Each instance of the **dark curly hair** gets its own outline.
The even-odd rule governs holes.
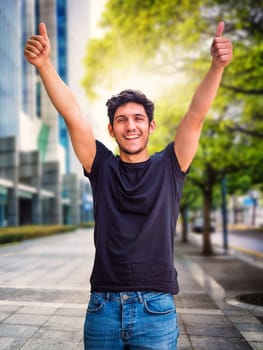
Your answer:
[[[127,103],[132,102],[139,103],[137,104],[143,105],[149,121],[149,123],[153,120],[154,110],[154,103],[147,98],[145,94],[138,90],[137,90],[128,89],[124,90],[118,94],[113,96],[106,102],[106,106],[108,107],[108,115],[110,122],[111,125],[113,125],[114,115],[118,107]]]

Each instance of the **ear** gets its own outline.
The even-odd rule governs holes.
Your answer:
[[[108,125],[108,131],[111,137],[115,137],[115,133],[114,132],[113,127],[110,122]]]
[[[154,131],[156,127],[156,124],[154,119],[150,122],[149,128],[149,132],[151,135]]]

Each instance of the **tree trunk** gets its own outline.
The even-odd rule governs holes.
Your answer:
[[[187,243],[188,241],[188,210],[186,206],[182,207],[181,208],[181,212],[182,230],[182,241],[183,243]]]
[[[239,209],[237,205],[237,198],[234,194],[232,197],[233,203],[233,223],[236,224],[238,223],[238,215]]]
[[[210,228],[211,227],[210,220],[210,215],[212,204],[212,188],[209,188],[209,189],[203,192],[204,198],[204,218],[203,237],[203,249],[202,253],[205,255],[212,255],[213,253],[211,241]]]

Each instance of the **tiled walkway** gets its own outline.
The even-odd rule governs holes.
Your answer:
[[[219,253],[212,257],[204,257],[199,254],[201,250],[199,246],[192,244],[184,245],[178,239],[176,242],[176,263],[179,273],[179,282],[181,286],[181,293],[175,297],[181,322],[181,337],[179,343],[179,349],[196,349],[200,350],[225,349],[229,350],[242,349],[248,349],[263,350],[263,326],[261,321],[263,314],[263,307],[250,305],[238,302],[236,296],[242,293],[259,292],[263,290],[263,283],[262,270],[230,255],[226,255]]]
[[[94,252],[92,230],[79,230],[78,232],[40,239],[0,248],[0,350],[11,350],[79,350],[83,349],[82,337],[84,320],[89,293],[89,277],[92,266]],[[251,291],[258,291],[260,281],[256,281],[262,274],[262,270],[250,266],[231,257],[225,256],[216,256],[211,260],[201,257],[199,253],[200,248],[194,245],[184,245],[177,241],[175,263],[178,269],[181,289],[180,294],[175,296],[180,325],[179,350],[208,350],[263,349],[262,321],[263,313],[260,307],[248,309],[246,305],[235,306],[235,288],[230,288],[229,273],[234,264],[239,279],[235,276],[243,290],[251,288]],[[242,273],[250,272],[248,285]],[[223,275],[219,268],[223,263],[226,269]]]

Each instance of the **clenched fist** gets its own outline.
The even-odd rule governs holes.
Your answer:
[[[216,33],[211,46],[211,50],[210,51],[213,59],[213,63],[217,66],[215,67],[223,68],[229,64],[232,58],[233,53],[232,52],[232,44],[230,40],[226,38],[222,37],[225,25],[223,21],[222,21],[218,24],[217,28]]]
[[[32,64],[37,68],[41,68],[42,65],[49,59],[50,53],[50,40],[49,40],[45,24],[40,22],[39,27],[39,35],[34,35],[30,37],[27,41],[25,45],[24,52],[24,54],[28,62]]]

